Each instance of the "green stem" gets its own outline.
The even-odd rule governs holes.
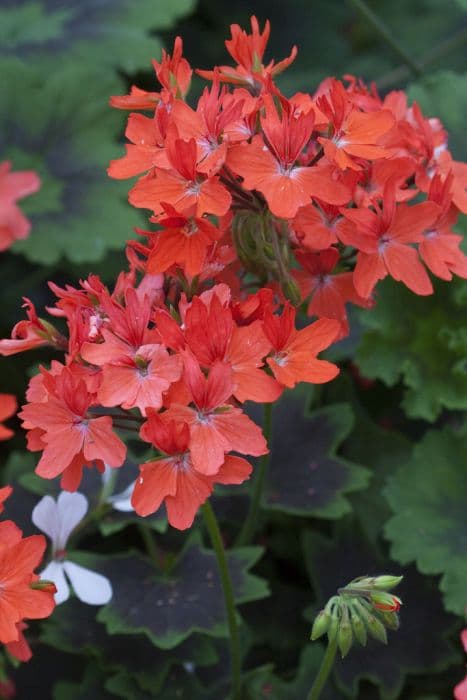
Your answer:
[[[423,71],[421,67],[410,55],[405,49],[394,37],[389,29],[385,24],[371,9],[364,0],[348,0],[355,10],[361,14],[372,26],[393,50],[406,64],[414,74],[418,76],[422,75]]]
[[[231,696],[232,700],[240,700],[241,696],[241,660],[240,647],[235,604],[232,583],[228,567],[227,558],[217,520],[209,501],[206,501],[202,507],[203,516],[211,539],[212,545],[216,555],[219,573],[223,591],[229,631],[231,662]]]
[[[460,30],[460,31],[436,45],[424,53],[419,60],[419,65],[424,71],[433,64],[438,62],[450,53],[459,48],[464,47],[467,40],[467,26]],[[386,90],[395,85],[399,85],[410,77],[410,70],[404,65],[396,68],[388,72],[376,81],[378,89],[382,90]]]
[[[250,543],[255,531],[257,524],[263,487],[266,473],[269,462],[269,452],[261,457],[259,466],[253,488],[253,492],[248,513],[237,539],[236,546],[242,546]],[[271,450],[272,420],[272,404],[267,402],[264,406],[263,433]]]
[[[308,696],[306,700],[318,700],[322,690],[327,680],[334,663],[337,649],[337,633],[331,642],[329,642],[318,673]]]
[[[149,525],[145,521],[140,519],[138,522],[137,527],[143,541],[147,554],[158,569],[163,569],[164,557],[157,545],[154,538],[154,533]]]

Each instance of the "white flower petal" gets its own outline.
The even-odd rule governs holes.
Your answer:
[[[88,500],[83,494],[76,492],[73,493],[62,491],[59,496],[57,502],[57,506],[59,522],[57,549],[65,549],[70,534],[86,515],[88,508]]]
[[[135,483],[133,480],[125,490],[108,498],[108,502],[111,504],[114,509],[120,512],[130,512],[135,511],[131,504],[131,498],[134,488]]]
[[[51,581],[55,584],[57,591],[54,597],[56,604],[58,605],[65,601],[69,598],[70,592],[69,587],[64,574],[64,565],[62,562],[52,561],[47,566],[40,574],[40,579]]]
[[[112,588],[109,580],[103,576],[86,568],[69,561],[65,561],[63,565],[66,573],[73,587],[75,594],[82,602],[94,605],[102,605],[108,603],[112,596]]]
[[[57,549],[57,544],[59,537],[59,518],[57,505],[55,501],[50,495],[46,495],[37,503],[32,512],[32,521],[36,527],[48,535],[52,542],[53,550]]]

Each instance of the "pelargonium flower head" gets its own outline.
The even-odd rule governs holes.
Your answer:
[[[108,603],[112,596],[112,586],[107,578],[80,565],[70,560],[66,548],[70,535],[84,518],[88,509],[88,501],[82,493],[73,493],[61,492],[56,501],[49,495],[43,497],[35,507],[32,514],[32,521],[38,528],[47,534],[51,541],[52,549],[52,560],[41,573],[41,578],[54,582],[57,590],[55,597],[56,604],[60,604],[68,599],[70,592],[69,580],[76,595],[82,602],[94,605],[102,605]]]

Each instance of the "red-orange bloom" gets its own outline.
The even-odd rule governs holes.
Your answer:
[[[111,161],[107,171],[110,177],[118,179],[126,179],[147,172],[156,166],[168,167],[168,163],[165,148],[165,123],[167,119],[166,105],[161,103],[154,116],[150,118],[139,114],[130,114],[125,134],[131,144],[125,146],[126,150],[126,156]]]
[[[16,396],[9,394],[0,394],[0,423],[14,415],[17,409],[17,405]],[[14,431],[0,424],[0,441],[9,439],[14,435]]]
[[[1,488],[0,489],[0,514],[4,509],[4,505],[3,505],[6,499],[10,496],[12,492],[12,488],[10,486],[6,486]]]
[[[225,454],[232,451],[255,456],[260,456],[268,451],[266,442],[259,427],[239,409],[227,403],[231,397],[233,389],[231,368],[227,365],[218,361],[213,365],[207,378],[203,374],[197,361],[192,355],[185,354],[185,365],[184,380],[192,396],[193,407],[173,403],[166,413],[167,419],[188,423],[190,430],[189,448],[193,466],[198,472],[210,476],[217,474],[225,461]]]
[[[274,215],[283,218],[293,218],[299,208],[310,203],[311,197],[315,197],[332,204],[342,204],[349,201],[351,194],[346,186],[321,174],[318,167],[297,167],[296,162],[309,140],[313,129],[314,115],[312,111],[295,115],[292,105],[285,100],[281,102],[282,114],[280,118],[271,96],[265,96],[265,115],[261,121],[266,140],[260,135],[255,136],[250,144],[246,143],[233,146],[228,151],[227,164],[232,170],[243,178],[243,186],[251,190],[258,190],[264,195],[271,211]]]
[[[394,184],[390,181],[386,184],[382,209],[378,208],[376,212],[366,209],[345,209],[341,210],[347,221],[340,226],[338,234],[343,242],[359,249],[354,275],[354,284],[359,295],[365,298],[369,297],[377,281],[384,278],[389,274],[397,281],[401,281],[416,294],[429,296],[433,291],[432,284],[415,248],[408,244],[421,242],[423,231],[428,230],[439,214],[439,206],[433,202],[425,202],[412,206],[403,203],[396,207],[394,189]]]
[[[46,546],[46,540],[41,534],[22,539],[22,531],[10,521],[0,522],[0,642],[7,644],[11,642],[18,642],[22,631],[19,625],[24,619],[40,619],[49,616],[55,607],[53,590],[35,590],[30,587],[39,577],[34,572],[41,562]]]
[[[282,392],[281,386],[263,370],[264,359],[270,350],[271,346],[263,331],[261,322],[257,320],[246,326],[239,327],[233,322],[232,313],[215,292],[209,298],[195,297],[185,316],[185,337],[189,347],[203,367],[211,367],[215,362],[220,361],[230,365],[232,373],[232,393],[240,403],[250,400],[262,403],[276,401]]]
[[[162,213],[163,209],[162,203],[168,203],[181,212],[195,208],[195,215],[200,217],[204,214],[214,214],[222,217],[229,209],[232,201],[230,193],[219,181],[217,177],[207,177],[197,172],[197,147],[195,139],[185,141],[172,135],[167,141],[167,157],[173,169],[169,170],[155,168],[153,172],[139,180],[129,193],[129,202],[136,207],[151,209],[157,214]]]
[[[150,251],[146,267],[146,272],[152,274],[166,271],[174,265],[180,266],[190,278],[200,274],[203,269],[209,247],[223,236],[223,232],[205,217],[191,216],[188,211],[185,215],[178,213],[171,205],[165,204],[166,216],[154,219],[163,229],[154,233],[148,232],[143,232],[154,240],[154,244]]]
[[[132,498],[132,504],[138,514],[145,516],[157,511],[164,501],[169,521],[172,526],[182,530],[191,526],[199,506],[210,496],[216,483],[229,484],[239,484],[249,477],[252,470],[251,465],[243,458],[227,455],[224,462],[214,476],[208,476],[196,470],[193,465],[189,450],[190,432],[187,423],[174,423],[150,411],[147,421],[141,429],[142,438],[151,443],[163,453],[162,457],[140,465],[140,476],[135,485]]]
[[[192,70],[188,62],[183,56],[183,43],[181,37],[177,36],[174,42],[173,52],[172,56],[163,49],[161,62],[154,60],[152,62],[158,79],[162,86],[170,93],[177,97],[185,98],[189,90],[191,82]]]
[[[342,326],[341,335],[345,335],[349,332],[345,304],[349,302],[365,307],[371,306],[371,302],[360,297],[354,287],[352,272],[332,273],[339,259],[339,252],[334,247],[315,253],[296,251],[295,256],[303,269],[295,272],[295,277],[299,283],[301,294],[304,299],[311,295],[307,310],[307,315],[335,319],[341,322]]]
[[[29,299],[23,297],[25,303],[23,305],[26,309],[28,320],[24,320],[17,323],[12,330],[10,339],[0,339],[0,355],[7,356],[35,348],[44,345],[59,345],[63,346],[65,340],[51,324],[38,318],[34,305]]]
[[[266,67],[262,63],[270,32],[270,22],[266,21],[263,32],[260,31],[257,18],[252,15],[251,20],[252,34],[248,34],[237,24],[231,25],[231,39],[225,41],[227,50],[237,63],[236,69],[229,66],[222,66],[218,68],[220,81],[238,84],[245,84],[255,87],[259,87],[284,70],[293,62],[297,53],[297,47],[293,47],[290,56],[276,64],[272,60]],[[208,79],[213,79],[217,74],[212,71],[198,70],[198,74]]]
[[[11,163],[6,161],[0,164],[0,251],[7,250],[16,240],[26,238],[29,234],[31,226],[29,221],[23,214],[15,202],[37,191],[40,186],[40,180],[36,173],[32,171],[11,172]]]
[[[338,321],[330,319],[320,319],[301,330],[295,330],[295,309],[287,304],[281,316],[275,315],[270,311],[265,314],[263,325],[264,330],[273,347],[273,355],[267,361],[276,379],[284,386],[292,388],[299,382],[324,383],[333,379],[339,372],[339,367],[327,361],[316,359],[317,354],[326,348],[338,337],[341,327]]]
[[[85,464],[96,462],[103,470],[103,463],[113,467],[121,467],[126,455],[126,447],[112,430],[112,419],[108,416],[93,417],[88,411],[95,401],[93,395],[88,392],[85,382],[74,376],[71,369],[66,368],[56,377],[43,370],[44,384],[48,394],[46,402],[32,403],[26,404],[18,415],[24,420],[23,426],[29,430],[36,428],[44,431],[40,439],[45,448],[36,469],[36,473],[43,478],[53,478],[62,473],[66,480],[67,470],[73,472],[74,489],[79,485],[82,469]],[[64,481],[69,488],[70,482]]]
[[[394,118],[390,111],[384,110],[366,113],[357,110],[340,82],[333,81],[329,93],[318,98],[317,103],[318,107],[329,118],[333,131],[332,137],[321,137],[317,140],[322,144],[327,158],[343,169],[349,168],[360,171],[363,167],[353,158],[359,158],[370,160],[391,156],[391,151],[378,144],[380,139],[389,132],[394,124]]]

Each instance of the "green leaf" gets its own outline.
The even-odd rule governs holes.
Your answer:
[[[183,550],[168,576],[163,577],[157,574],[147,559],[136,555],[117,557],[108,560],[98,569],[111,579],[114,593],[111,602],[99,612],[98,619],[106,624],[109,634],[146,634],[156,646],[165,649],[173,648],[197,631],[220,637],[227,635],[224,602],[214,554],[201,546],[196,540],[192,539]],[[262,549],[258,547],[245,547],[232,550],[228,553],[229,568],[232,579],[236,602],[241,603],[262,598],[268,594],[265,582],[248,572],[261,555]],[[135,596],[135,581],[138,581],[138,590]]]
[[[340,517],[351,509],[346,495],[363,488],[368,483],[369,471],[336,455],[339,446],[351,431],[353,422],[351,408],[345,404],[335,404],[311,413],[305,413],[306,401],[302,396],[288,394],[274,409],[271,456],[264,498],[264,507],[288,513],[334,519]]]
[[[91,65],[115,66],[129,72],[148,66],[151,58],[160,56],[161,41],[151,33],[156,29],[165,30],[171,27],[177,20],[191,11],[194,5],[194,0],[158,0],[156,4],[151,0],[113,0],[109,2],[96,2],[92,0],[82,0],[78,3],[58,4],[52,0],[18,0],[10,6],[0,7],[0,53],[4,55],[14,55],[30,63],[41,62],[43,66],[56,68],[57,62],[64,60]]]
[[[465,496],[467,483],[465,467],[465,456],[467,452],[467,437],[465,432],[456,432],[446,428],[440,431],[430,431],[414,449],[411,459],[402,465],[389,481],[384,493],[394,514],[385,527],[385,533],[392,545],[391,551],[393,558],[403,564],[415,561],[421,573],[442,575],[440,586],[443,593],[446,609],[459,615],[467,615],[467,561],[466,557],[467,525]]]
[[[467,156],[467,146],[465,138],[465,115],[467,111],[467,73],[458,74],[448,70],[430,72],[418,81],[408,87],[408,97],[418,102],[427,117],[438,117],[448,131],[449,139],[449,148],[457,160],[464,160]],[[462,0],[466,10],[467,6],[466,0]]]
[[[41,641],[56,649],[72,654],[85,655],[97,658],[102,669],[118,675],[121,669],[125,669],[125,677],[134,679],[140,689],[155,692],[159,690],[174,665],[190,664],[194,667],[206,666],[217,662],[218,658],[210,639],[198,635],[194,635],[179,645],[176,652],[156,649],[146,635],[133,635],[129,644],[128,636],[107,634],[105,626],[96,620],[96,609],[72,598],[63,605],[58,606],[54,613],[42,626]],[[115,679],[109,686],[111,690],[116,683]]]
[[[381,380],[389,386],[393,386],[402,378],[406,389],[402,405],[410,417],[434,421],[443,408],[463,410],[467,408],[467,332],[458,322],[466,303],[456,293],[462,282],[438,283],[432,297],[420,297],[391,280],[386,280],[378,289],[378,300],[375,309],[361,313],[360,318],[366,329],[356,357],[357,364],[364,376]]]
[[[110,179],[106,173],[107,164],[119,151],[114,139],[121,123],[121,116],[108,106],[108,96],[122,91],[121,83],[112,73],[74,63],[56,66],[50,75],[33,66],[26,67],[18,61],[3,59],[0,63],[2,78],[2,99],[0,109],[0,159],[10,159],[14,170],[35,169],[43,182],[39,193],[20,202],[24,213],[31,219],[32,230],[28,239],[16,243],[13,250],[22,253],[31,261],[50,265],[63,256],[74,262],[97,261],[103,258],[107,249],[123,249],[126,240],[131,237],[133,228],[138,222],[138,214],[127,202],[128,183]],[[78,86],[86,86],[85,96]]]
[[[399,630],[388,632],[389,641],[388,647],[370,639],[365,649],[356,643],[347,657],[335,663],[334,676],[339,688],[346,697],[360,699],[365,679],[376,686],[381,700],[394,700],[400,696],[407,674],[422,673],[428,678],[430,673],[445,669],[457,659],[448,639],[456,620],[444,612],[438,593],[430,581],[419,574],[414,567],[401,569],[382,556],[375,547],[367,543],[351,519],[341,521],[338,525],[335,540],[330,540],[308,529],[303,538],[304,554],[311,581],[314,586],[317,598],[314,613],[321,609],[338,588],[352,579],[362,575],[377,575],[382,573],[403,574],[404,579],[396,591],[404,603],[400,613],[401,625]]]

